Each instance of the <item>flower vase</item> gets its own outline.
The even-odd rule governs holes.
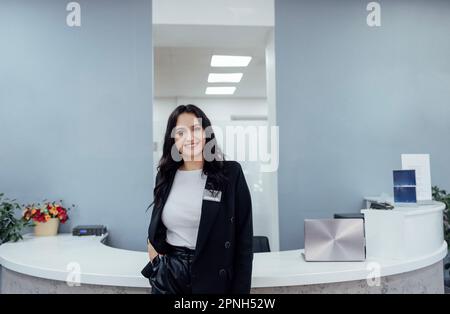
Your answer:
[[[34,228],[34,232],[35,236],[53,236],[57,234],[58,232],[59,223],[59,219],[57,218],[51,218],[46,222],[36,222],[36,224]]]

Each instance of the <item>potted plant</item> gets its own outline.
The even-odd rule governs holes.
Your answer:
[[[441,202],[445,204],[444,215],[444,237],[450,251],[450,195],[445,190],[441,190],[435,185],[432,189],[433,199],[437,201]],[[450,264],[449,253],[445,259],[444,268],[447,272],[447,278],[445,281],[445,285],[450,288]]]
[[[7,242],[11,241],[15,242],[22,239],[21,230],[29,224],[29,223],[20,219],[16,218],[15,214],[16,210],[20,210],[21,206],[14,200],[16,199],[10,200],[7,198],[3,198],[4,193],[0,193],[0,245]]]
[[[57,234],[58,232],[59,223],[65,223],[69,219],[68,214],[69,208],[65,208],[62,204],[62,199],[59,203],[55,202],[46,202],[35,204],[26,205],[23,214],[23,220],[27,222],[32,220],[34,223],[34,232],[36,236],[52,236]]]

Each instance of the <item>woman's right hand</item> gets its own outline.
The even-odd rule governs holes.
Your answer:
[[[159,255],[159,254],[154,248],[151,244],[149,240],[147,239],[148,252],[150,261],[152,262],[155,257]]]

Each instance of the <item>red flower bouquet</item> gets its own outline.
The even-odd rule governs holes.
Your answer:
[[[61,223],[65,223],[69,219],[68,214],[69,208],[63,207],[61,200],[60,203],[52,202],[45,202],[41,205],[39,202],[36,206],[35,204],[27,205],[23,214],[23,218],[27,221],[32,220],[36,222],[46,222],[53,218],[58,218]],[[71,206],[74,207],[74,205]]]
[[[39,236],[43,235],[44,236],[53,235],[57,234],[58,227],[60,222],[64,224],[69,218],[68,213],[70,209],[63,206],[61,200],[59,203],[55,202],[45,202],[41,203],[35,204],[34,203],[26,206],[22,217],[25,221],[33,221],[35,224],[35,234]],[[72,205],[73,208],[75,205]]]

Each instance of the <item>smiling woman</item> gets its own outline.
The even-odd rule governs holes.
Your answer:
[[[201,120],[203,118],[197,118],[194,113],[184,113],[179,115],[176,126],[174,130],[175,136],[175,144],[178,151],[183,157],[184,163],[180,166],[184,170],[191,170],[186,168],[189,167],[196,169],[201,167],[203,163],[202,153],[206,138],[205,132],[202,127]],[[199,163],[190,163],[193,161],[197,161]],[[172,156],[172,158],[176,158],[176,156]]]
[[[239,163],[232,161],[225,161],[211,130],[211,122],[201,109],[193,105],[181,105],[174,110],[168,120],[164,141],[163,154],[160,161],[154,191],[154,206],[148,232],[149,251],[150,261],[141,273],[149,279],[154,294],[228,293],[250,293],[253,256],[253,234],[251,197],[245,178]],[[207,144],[209,156],[205,153]]]

